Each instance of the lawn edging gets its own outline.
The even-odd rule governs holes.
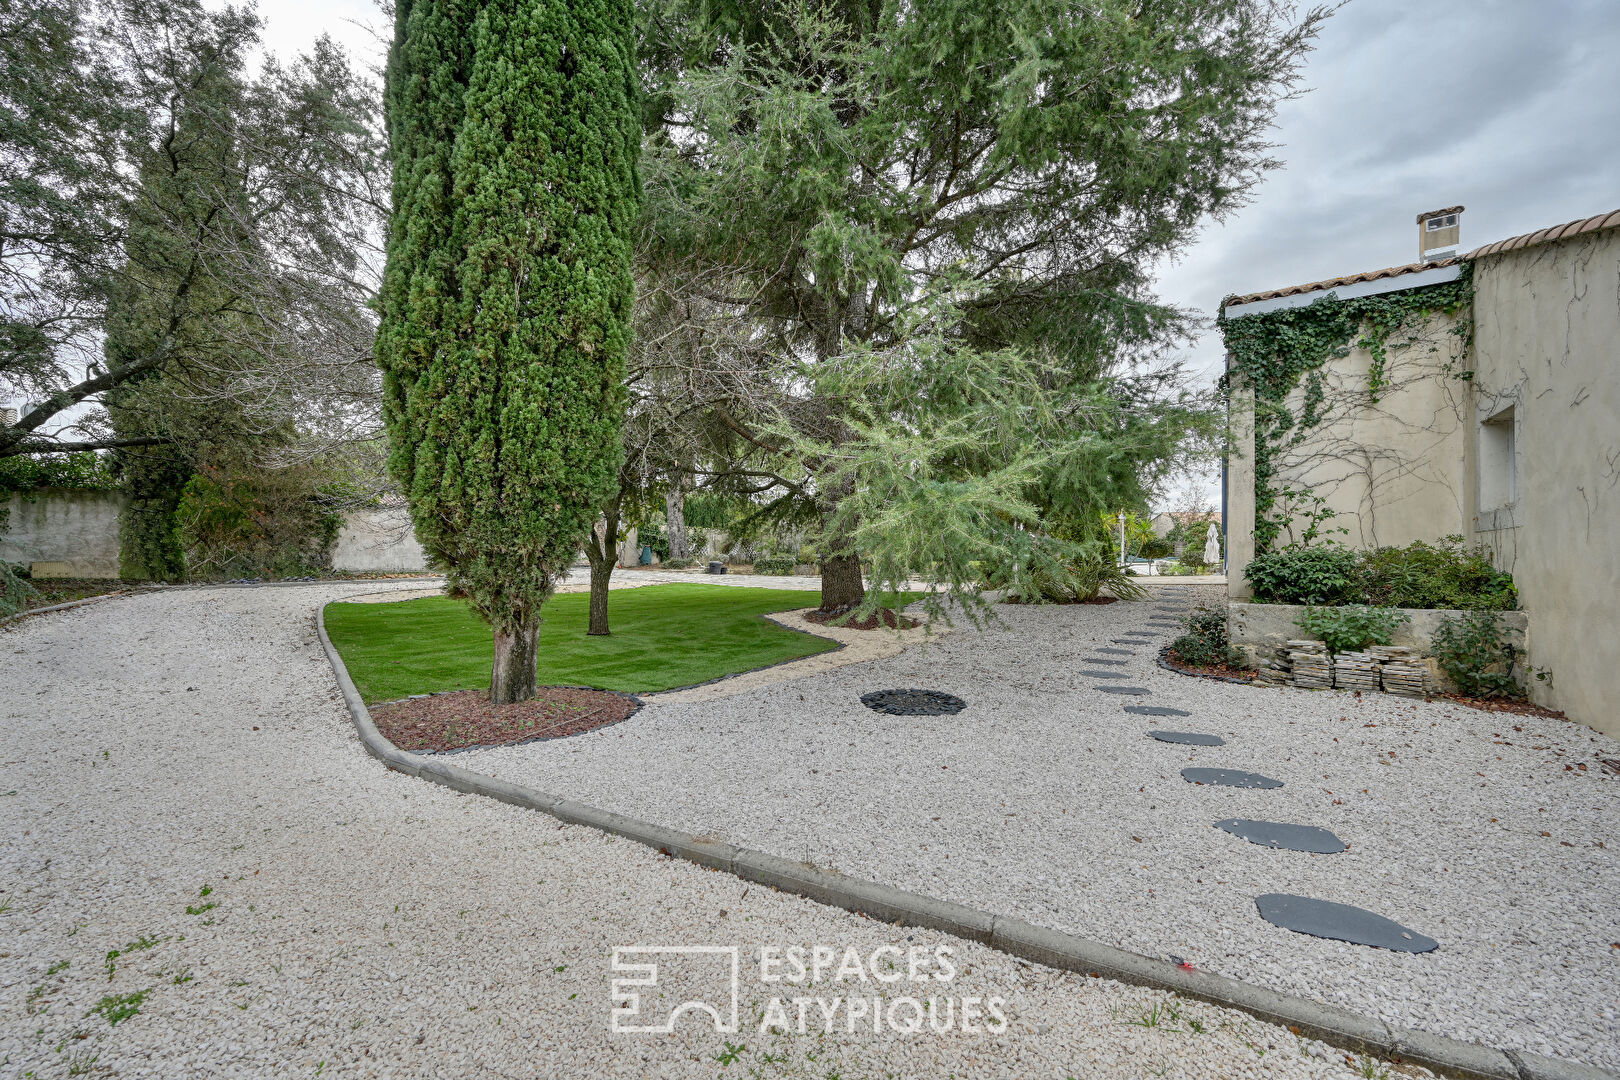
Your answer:
[[[546,793],[396,748],[377,728],[326,631],[324,603],[314,617],[318,636],[364,749],[389,768],[463,793],[481,795],[636,841],[662,853],[802,897],[887,922],[946,932],[1046,966],[1177,993],[1183,996],[1242,1011],[1337,1048],[1415,1063],[1439,1074],[1469,1080],[1620,1080],[1620,1074],[1525,1051],[1506,1051],[1410,1029],[1392,1027],[1373,1017],[1130,952],[1010,917],[852,877],[759,851],[711,840]]]

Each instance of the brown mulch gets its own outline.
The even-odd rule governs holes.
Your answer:
[[[638,703],[626,695],[600,690],[564,687],[541,687],[535,699],[511,705],[491,705],[487,691],[473,690],[446,693],[372,706],[369,711],[380,732],[400,749],[442,751],[478,746],[494,746],[581,734],[625,719],[638,710]]]
[[[817,610],[807,613],[805,617],[807,621],[820,625],[833,625],[842,629],[870,630],[883,628],[894,629],[908,629],[919,625],[917,621],[899,614],[893,610],[884,608],[861,620],[850,619],[846,622],[840,622],[849,612],[830,613]]]
[[[1483,711],[1508,713],[1547,718],[1566,719],[1565,713],[1548,709],[1526,701],[1497,698],[1477,698],[1456,694],[1446,693],[1438,696],[1444,699]]]
[[[1198,666],[1185,663],[1172,649],[1165,654],[1165,661],[1176,669],[1189,674],[1211,676],[1244,681],[1253,681],[1258,678],[1258,672],[1247,668],[1236,668],[1225,665]]]

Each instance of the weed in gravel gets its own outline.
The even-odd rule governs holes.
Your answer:
[[[1363,1055],[1355,1059],[1345,1058],[1351,1067],[1357,1070],[1357,1074],[1365,1080],[1389,1080],[1390,1075],[1389,1070],[1383,1063],[1376,1058],[1367,1055]]]
[[[88,1075],[94,1067],[99,1055],[89,1051],[83,1051],[69,1057],[67,1064],[67,1075],[71,1076]]]
[[[144,935],[126,944],[120,949],[110,950],[106,955],[104,966],[110,982],[116,974],[116,962],[119,957],[128,953],[136,951],[148,950],[159,944],[161,939],[148,935]]]
[[[62,960],[53,964],[46,972],[47,977],[54,975],[69,967],[70,961],[66,960]]]
[[[1173,1026],[1178,1014],[1173,1006],[1163,1003],[1154,1003],[1151,1008],[1140,1009],[1138,1017],[1123,1022],[1128,1026],[1140,1026],[1146,1028],[1170,1031],[1179,1031],[1180,1029]]]
[[[25,1013],[30,1016],[39,1015],[48,1011],[49,1006],[42,1003],[48,990],[43,986],[36,986],[29,991],[25,999]]]
[[[100,1014],[111,1027],[139,1013],[140,1007],[151,990],[147,989],[121,995],[106,995],[85,1015]]]
[[[724,1043],[724,1050],[714,1056],[716,1061],[724,1067],[732,1064],[738,1060],[740,1056],[747,1049],[746,1044],[733,1044],[728,1041]]]

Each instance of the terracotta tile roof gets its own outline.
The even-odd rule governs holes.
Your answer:
[[[1472,259],[1516,250],[1555,240],[1565,239],[1584,233],[1606,228],[1620,227],[1620,209],[1610,212],[1498,241],[1475,250],[1466,257]]]
[[[1259,301],[1332,289],[1359,283],[1395,277],[1426,270],[1455,265],[1463,260],[1460,256],[1424,263],[1414,263],[1288,287],[1229,297],[1224,302],[1223,306],[1241,305]]]
[[[1422,213],[1416,216],[1416,223],[1420,225],[1430,218],[1455,213],[1464,213],[1465,207],[1461,205],[1457,205],[1451,207],[1443,208]]]
[[[1584,233],[1606,228],[1620,227],[1620,209],[1610,212],[1494,242],[1464,255],[1425,263],[1414,263],[1277,289],[1230,297],[1224,301],[1223,306],[1241,305],[1259,301],[1326,290],[1449,266],[1484,256],[1499,254],[1555,240],[1565,239]]]

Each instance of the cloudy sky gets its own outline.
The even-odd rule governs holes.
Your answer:
[[[1284,167],[1267,177],[1249,206],[1222,222],[1210,222],[1178,263],[1163,270],[1160,289],[1165,299],[1212,315],[1221,297],[1411,262],[1416,258],[1416,213],[1461,203],[1463,249],[1620,207],[1620,0],[1350,0],[1325,26],[1303,75],[1309,92],[1281,107],[1275,139]],[[268,47],[281,54],[295,53],[324,31],[361,53],[374,49],[374,40],[355,23],[382,24],[369,0],[261,0]],[[1219,371],[1222,350],[1211,332],[1189,354],[1190,363],[1207,378]],[[1206,480],[1196,490],[1214,492]]]

